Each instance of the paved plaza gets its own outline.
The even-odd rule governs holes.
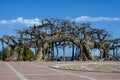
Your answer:
[[[120,80],[120,73],[116,73],[100,72],[94,72],[82,71],[66,70],[62,70],[50,68],[50,66],[57,64],[73,64],[71,63],[77,64],[88,63],[90,62],[2,62],[1,60],[0,65],[0,80]]]

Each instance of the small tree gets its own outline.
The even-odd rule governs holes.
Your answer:
[[[7,46],[4,50],[4,57],[2,52],[0,52],[1,58],[5,57],[4,58],[4,59],[7,60],[8,60],[12,58],[12,51],[13,53],[12,49],[8,49]]]
[[[2,51],[0,51],[0,60],[2,60]]]
[[[34,53],[32,52],[33,51],[29,49],[31,48],[25,48],[23,54],[23,60],[28,61],[34,60]]]

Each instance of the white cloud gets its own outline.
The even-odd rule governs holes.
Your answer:
[[[4,20],[2,20],[1,19],[0,24],[5,25],[3,24],[8,24],[8,21]]]
[[[103,21],[120,21],[120,18],[118,17],[112,17],[114,18],[110,17],[94,17],[84,16],[80,16],[82,17],[78,17],[71,20],[71,21],[80,22],[96,22],[100,21],[98,22]]]
[[[8,20],[0,20],[0,25],[12,25],[16,24],[28,26],[39,25],[41,24],[41,20],[38,18],[30,19],[26,19],[22,17],[17,17],[19,18]],[[120,18],[118,17],[112,17],[114,18],[110,17],[95,17],[83,16],[72,19],[72,18],[68,16],[68,17],[65,18],[68,19],[72,21],[79,22],[92,22],[105,21],[120,21]]]
[[[8,20],[0,20],[0,25],[5,25],[9,24],[7,25],[12,24],[19,24],[27,26],[37,25],[41,24],[41,20],[37,18],[31,19],[25,19],[22,17],[17,17],[19,18]]]
[[[71,19],[71,17],[70,16],[66,16],[65,19]]]

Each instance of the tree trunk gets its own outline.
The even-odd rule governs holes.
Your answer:
[[[104,50],[100,49],[100,59],[103,59],[103,51]]]
[[[65,42],[64,40],[63,47],[63,61],[65,61],[66,60],[65,55],[66,55],[65,50]]]
[[[43,47],[41,47],[38,49],[37,58],[36,56],[36,61],[42,61],[43,59]]]
[[[73,62],[74,58],[74,43],[72,43],[72,57],[71,59]]]
[[[17,61],[18,59],[18,54],[16,50],[13,51],[12,59],[13,61]]]
[[[52,42],[51,51],[52,51],[51,54],[51,60],[54,61],[54,44]]]
[[[3,39],[2,41],[2,60],[5,61],[5,57],[4,46]]]
[[[85,55],[86,59],[93,60],[94,60],[94,56],[93,58],[91,51],[90,53],[90,49],[88,45],[85,44],[87,43],[84,43],[82,44],[83,48],[83,52]]]
[[[115,55],[117,61],[118,59],[118,48],[116,48],[116,57]]]
[[[55,45],[57,54],[56,57],[57,60],[59,57],[59,53],[57,45]]]
[[[115,59],[115,48],[113,48],[113,59]]]
[[[84,58],[85,57],[83,51],[83,47],[81,45],[80,48],[79,60],[82,61]]]
[[[109,50],[108,49],[104,49],[103,57],[105,60],[109,60]]]

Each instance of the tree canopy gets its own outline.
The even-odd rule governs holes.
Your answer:
[[[112,40],[108,37],[112,36],[106,30],[102,29],[95,29],[90,26],[90,23],[81,23],[81,24],[69,21],[58,19],[43,19],[45,20],[41,20],[41,24],[39,25],[30,26],[29,28],[22,30],[17,30],[17,34],[19,34],[19,37],[13,36],[6,36],[6,35],[1,38],[0,39],[2,43],[2,47],[4,50],[4,43],[8,45],[9,46],[7,47],[12,49],[12,53],[9,53],[9,55],[12,55],[13,60],[27,60],[36,59],[37,61],[46,60],[55,60],[54,50],[55,46],[57,50],[57,56],[58,54],[58,48],[59,46],[63,47],[63,52],[64,52],[63,56],[63,60],[66,60],[65,53],[65,47],[68,46],[72,46],[72,56],[71,60],[77,59],[78,60],[96,60],[96,59],[90,50],[95,48],[99,49],[100,53],[100,57],[99,59],[109,60],[114,58],[116,55],[118,59],[118,48],[120,47],[119,42],[120,39],[116,39]],[[35,56],[30,49],[30,48],[34,48],[35,50]],[[110,50],[113,50],[114,54],[112,57],[110,54]],[[77,54],[73,53],[75,52],[75,46],[76,48]],[[3,49],[3,54],[5,54],[5,52]],[[80,50],[77,50],[78,49]]]

